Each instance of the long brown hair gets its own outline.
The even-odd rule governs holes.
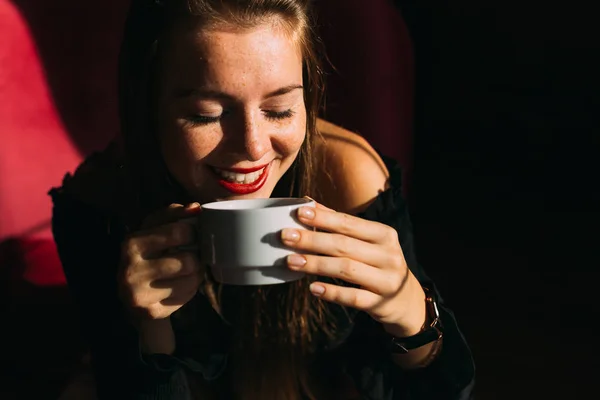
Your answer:
[[[209,28],[223,24],[244,29],[275,19],[284,25],[298,42],[303,58],[304,99],[307,113],[307,133],[296,161],[280,182],[288,195],[317,197],[314,174],[317,169],[314,142],[318,135],[317,122],[323,95],[323,73],[318,55],[320,43],[315,33],[309,0],[134,0],[125,29],[120,62],[120,112],[125,158],[125,167],[131,193],[129,223],[135,225],[149,212],[173,202],[185,202],[187,195],[170,175],[161,156],[155,131],[153,102],[157,61],[161,40],[173,25],[187,18],[191,18],[202,27]],[[233,326],[234,338],[231,351],[236,397],[264,399],[297,399],[301,394],[314,397],[314,387],[311,383],[308,364],[319,340],[329,340],[334,336],[335,325],[328,306],[322,301],[310,295],[308,290],[309,280],[305,279],[293,283],[266,287],[222,287],[214,283],[208,273],[204,292],[213,305]]]

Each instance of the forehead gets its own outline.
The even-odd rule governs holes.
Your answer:
[[[234,84],[248,86],[254,86],[274,81],[273,84],[301,83],[302,71],[302,56],[297,40],[282,25],[266,22],[250,28],[236,29],[229,26],[207,29],[197,25],[189,24],[176,29],[169,37],[163,56],[163,64],[166,68],[166,79],[173,84],[204,85],[228,86]]]

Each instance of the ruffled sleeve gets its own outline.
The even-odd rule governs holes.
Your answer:
[[[472,398],[475,372],[474,362],[469,348],[457,325],[457,321],[453,313],[447,306],[438,292],[441,319],[444,329],[444,340],[441,352],[429,366],[420,369],[405,371],[392,362],[389,354],[381,342],[371,336],[374,329],[374,321],[363,314],[357,317],[354,334],[350,341],[349,357],[351,361],[350,372],[362,395],[372,399],[435,400],[451,399],[456,400],[464,400]],[[396,228],[405,258],[411,271],[420,282],[435,286],[417,261],[411,223],[406,203],[402,195],[402,176],[400,166],[392,159],[382,156],[390,173],[390,188],[384,192],[359,216],[366,219],[383,223]]]

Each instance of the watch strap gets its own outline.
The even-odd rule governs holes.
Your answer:
[[[439,314],[435,292],[435,291],[431,286],[423,285],[423,289],[426,295],[426,303],[427,321],[421,331],[413,336],[401,338],[392,336],[392,337],[389,343],[391,352],[395,354],[405,354],[409,351],[423,346],[429,343],[441,340],[443,336],[443,329]]]

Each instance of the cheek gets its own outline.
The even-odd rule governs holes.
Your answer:
[[[171,169],[172,169],[192,157],[192,150],[189,141],[189,137],[182,132],[176,129],[170,129],[162,129],[160,135],[160,146],[165,160]]]
[[[158,114],[158,129],[159,143],[163,157],[169,168],[174,172],[184,167],[197,158],[197,156],[202,150],[198,148],[201,143],[197,139],[197,135],[193,135],[190,129],[182,125],[178,119],[181,115],[181,112],[177,110],[174,104],[161,97],[159,101],[159,110],[163,110]]]
[[[190,171],[190,166],[194,165],[197,161],[202,159],[212,152],[217,145],[219,140],[215,135],[205,132],[201,135],[190,130],[174,125],[161,128],[160,143],[163,156],[170,170],[176,175],[181,176],[186,171]]]
[[[274,138],[275,146],[277,146],[280,153],[285,156],[294,156],[298,152],[304,141],[306,134],[306,116],[302,115],[285,129],[277,133]]]

